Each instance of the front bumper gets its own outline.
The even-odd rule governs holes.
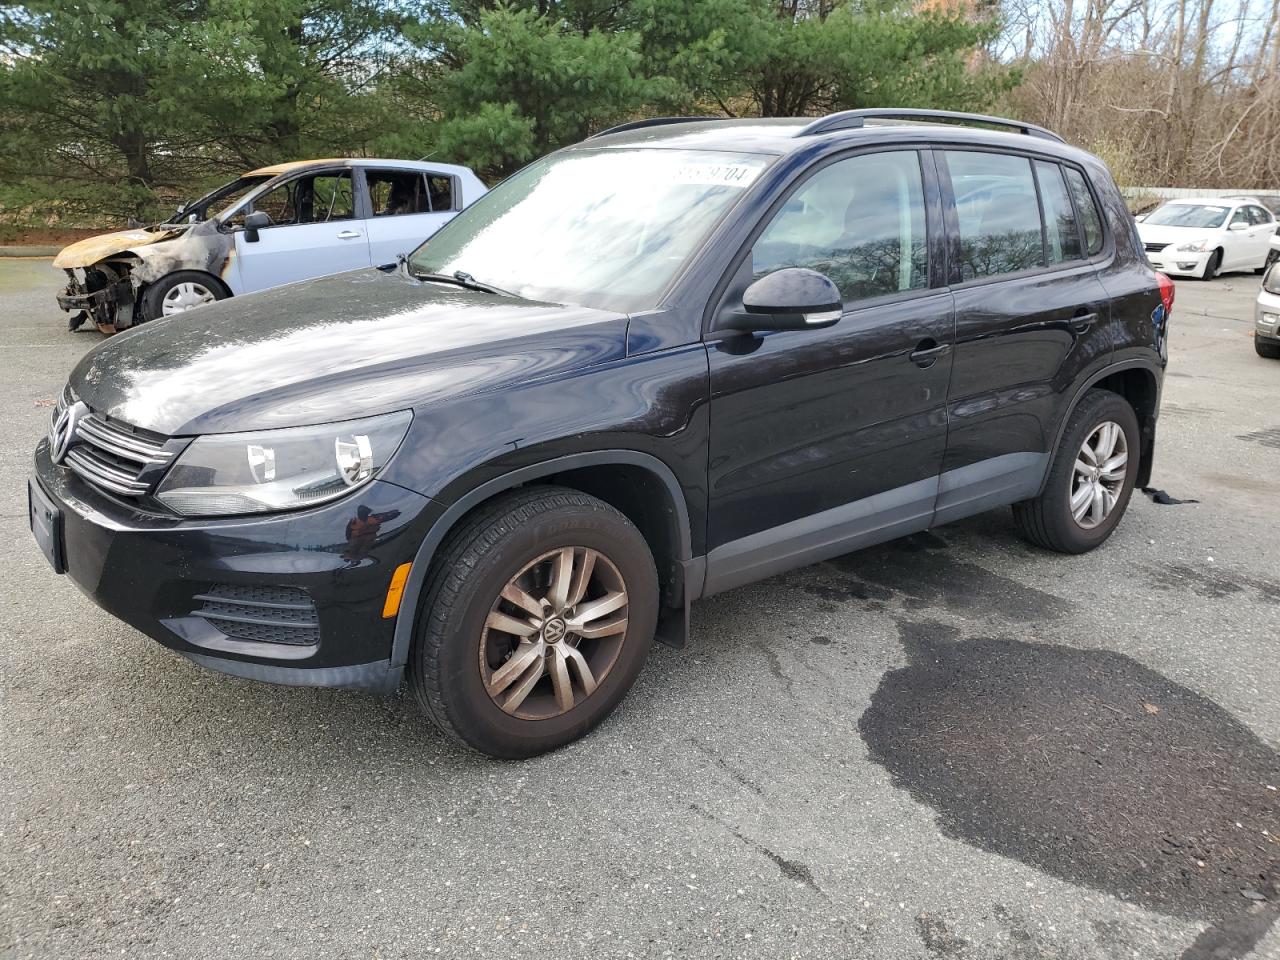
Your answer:
[[[1198,253],[1176,251],[1176,245],[1169,245],[1160,251],[1147,253],[1147,257],[1154,268],[1168,275],[1196,277],[1202,275],[1210,258],[1214,255],[1214,251]]]
[[[394,569],[414,559],[417,548],[444,508],[427,497],[378,480],[347,497],[313,509],[281,514],[214,520],[181,520],[145,512],[133,504],[106,496],[51,460],[46,439],[37,446],[33,482],[61,515],[58,552],[72,581],[104,610],[193,661],[228,674],[290,685],[341,686],[388,691],[398,686],[403,667],[391,664],[395,618],[383,618],[383,606]],[[305,644],[244,639],[234,634],[254,631],[212,622],[200,616],[207,594],[260,588],[306,592],[319,631]]]

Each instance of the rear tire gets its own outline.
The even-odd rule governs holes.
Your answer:
[[[1124,398],[1106,389],[1091,389],[1071,413],[1040,496],[1013,505],[1014,520],[1021,535],[1035,545],[1061,553],[1078,554],[1097,548],[1111,535],[1127,508],[1139,467],[1140,434],[1136,413]],[[1105,440],[1101,432],[1108,423],[1119,430],[1109,454],[1091,463],[1091,455],[1083,449],[1088,442],[1091,450],[1104,449],[1093,442]],[[1103,470],[1123,453],[1126,459],[1119,467]],[[1081,502],[1086,507],[1084,519],[1076,519]],[[1101,487],[1098,501],[1089,491]],[[1090,506],[1095,502],[1101,504],[1095,514]],[[1099,472],[1090,477],[1087,471],[1095,467]],[[1114,477],[1122,468],[1123,476]]]
[[[1211,280],[1216,277],[1223,261],[1224,254],[1222,249],[1217,249],[1206,262],[1205,266],[1199,277],[1200,280],[1205,281]]]
[[[409,667],[409,683],[421,708],[442,731],[469,747],[497,758],[520,759],[551,751],[583,736],[612,712],[638,677],[653,641],[658,611],[658,584],[653,558],[643,536],[621,513],[596,498],[562,487],[535,486],[508,493],[477,509],[444,543],[429,572]]]
[[[1255,350],[1258,356],[1269,359],[1280,359],[1280,343],[1274,343],[1260,339],[1255,337],[1254,342]]]

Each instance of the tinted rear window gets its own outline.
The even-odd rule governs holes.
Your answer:
[[[959,228],[958,270],[962,281],[1002,274],[1018,272],[1046,265],[1041,229],[1041,217],[1031,163],[1028,158],[994,153],[946,151],[944,155],[954,190]]]
[[[1081,172],[1071,167],[1065,167],[1064,171],[1068,185],[1076,204],[1082,223],[1088,256],[1094,256],[1101,252],[1103,245],[1103,234],[1101,214]]]

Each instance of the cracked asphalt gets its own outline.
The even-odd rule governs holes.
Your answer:
[[[0,261],[0,393],[9,412],[0,431],[12,454],[0,460],[4,582],[0,604],[0,956],[16,958],[208,958],[629,957],[1025,960],[1279,958],[1280,692],[1280,363],[1255,357],[1250,338],[1255,276],[1179,283],[1153,485],[1198,503],[1164,507],[1138,495],[1109,545],[1086,557],[1051,556],[1022,544],[1004,510],[737,590],[697,604],[690,649],[656,648],[639,683],[616,714],[584,742],[528,763],[493,762],[455,749],[429,727],[408,698],[264,686],[204,672],[103,613],[47,568],[27,529],[24,485],[31,451],[70,367],[100,336],[68,332],[52,300],[59,278],[46,261]]]

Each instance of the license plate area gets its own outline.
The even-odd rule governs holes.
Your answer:
[[[44,492],[34,480],[29,479],[28,483],[30,527],[38,545],[56,573],[62,574],[66,572],[63,526],[63,518],[61,510]]]

